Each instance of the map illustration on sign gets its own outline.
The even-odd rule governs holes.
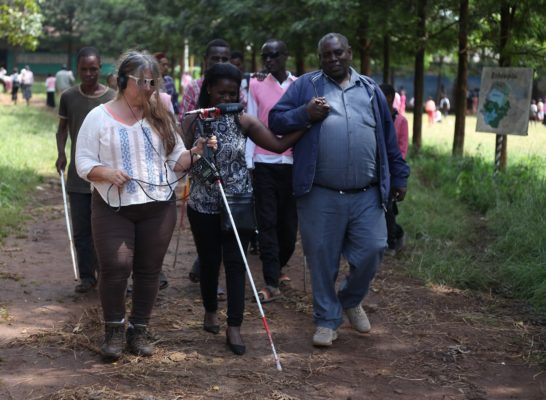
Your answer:
[[[483,68],[480,91],[477,120],[477,131],[501,134],[512,134],[527,135],[532,84],[532,68]]]

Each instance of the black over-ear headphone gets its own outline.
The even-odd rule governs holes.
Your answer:
[[[128,58],[126,58],[120,65],[118,71],[117,84],[118,82],[118,88],[122,91],[126,89],[128,84],[128,78],[126,74],[125,68],[127,63]]]
[[[124,72],[123,74],[121,71],[121,69],[120,68],[117,79],[118,88],[121,90],[125,90],[127,86],[128,82],[127,81],[127,77]]]

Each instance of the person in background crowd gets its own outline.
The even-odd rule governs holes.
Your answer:
[[[541,100],[543,99],[538,99],[537,106],[537,118],[538,122],[542,123],[544,120],[544,102]]]
[[[19,72],[17,67],[13,67],[12,74],[10,77],[12,82],[11,97],[13,104],[15,105],[17,104],[18,96],[18,92],[20,85],[20,77]]]
[[[58,71],[55,76],[56,82],[56,91],[59,96],[66,90],[73,86],[75,81],[72,71],[68,70],[66,64],[63,64],[61,70]]]
[[[203,60],[203,71],[205,72],[214,65],[218,63],[229,63],[231,55],[230,45],[224,39],[213,39],[207,44]],[[191,82],[184,94],[180,108],[180,116],[182,120],[186,112],[196,109],[204,77],[203,75],[202,77]],[[241,92],[239,102],[240,102],[246,105],[246,99],[243,92]]]
[[[393,105],[395,89],[389,84],[381,84],[380,87],[386,99],[392,118],[399,148],[403,159],[406,159],[408,147],[408,120],[397,111]],[[402,227],[395,221],[399,211],[396,200],[391,197],[388,204],[386,216],[387,228],[387,243],[388,247],[385,254],[394,255],[401,250],[405,243],[405,233]]]
[[[176,173],[188,170],[195,155],[202,154],[205,139],[199,140],[191,150],[185,150],[176,120],[159,96],[160,68],[154,57],[145,52],[130,51],[122,56],[117,74],[119,91],[115,99],[96,107],[87,115],[79,131],[76,154],[77,173],[92,184],[92,218],[93,234],[100,266],[100,281],[99,290],[105,326],[105,337],[100,351],[105,360],[116,360],[121,357],[125,340],[130,353],[141,356],[151,356],[155,350],[147,331],[159,286],[159,273],[176,223],[176,207],[174,189],[178,181]],[[128,279],[132,272],[133,277],[132,306],[125,331],[126,303],[125,299]],[[214,148],[216,139],[211,138],[209,142]]]
[[[431,125],[435,122],[435,118],[436,106],[434,101],[430,95],[425,103],[425,110],[427,114],[428,118],[428,124]]]
[[[118,89],[117,80],[117,76],[115,73],[111,73],[107,75],[106,79],[106,83],[108,87],[115,91],[119,90]]]
[[[32,86],[34,82],[34,75],[28,64],[21,71],[20,75],[20,79],[21,87],[25,101],[27,106],[29,106],[32,95]]]
[[[400,154],[390,113],[386,100],[375,82],[351,68],[352,50],[346,37],[338,33],[329,33],[322,37],[317,45],[321,70],[304,74],[293,83],[269,113],[269,127],[276,134],[284,134],[299,129],[307,129],[307,133],[294,145],[293,189],[296,197],[300,231],[304,252],[311,272],[314,320],[317,327],[312,342],[314,346],[330,346],[337,337],[337,329],[343,322],[344,310],[353,328],[362,334],[371,331],[370,323],[361,304],[380,263],[387,245],[387,231],[384,211],[390,198],[400,201],[405,197],[409,168]],[[336,292],[336,286],[341,254],[349,262],[349,272]]]
[[[297,220],[296,201],[292,194],[292,168],[293,158],[291,148],[281,154],[270,152],[254,144],[251,139],[247,139],[246,150],[246,166],[253,171],[253,184],[259,235],[260,255],[265,286],[259,293],[261,301],[265,303],[276,299],[281,295],[280,284],[290,281],[288,275],[282,272],[294,251],[297,233]],[[248,114],[256,117],[267,127],[269,111],[297,78],[285,69],[288,55],[287,46],[282,40],[270,39],[261,47],[261,56],[264,65],[270,73],[262,80],[251,78],[247,109]]]
[[[400,87],[400,105],[398,110],[399,114],[403,116],[405,114],[406,106],[406,102],[407,98],[406,96],[406,92],[404,89],[404,87]]]
[[[443,94],[440,100],[439,106],[440,110],[443,115],[444,118],[447,119],[450,109],[450,102],[448,97],[444,94]]]
[[[59,173],[65,170],[67,163],[67,158],[65,152],[66,143],[69,135],[71,141],[70,156],[67,178],[67,190],[70,204],[74,243],[77,257],[80,281],[74,290],[78,293],[85,293],[91,290],[96,284],[97,263],[91,228],[91,192],[89,183],[78,176],[76,169],[75,159],[76,145],[80,128],[88,113],[97,106],[107,102],[115,97],[115,92],[98,82],[101,65],[101,60],[98,50],[93,47],[83,47],[77,54],[77,70],[81,81],[80,85],[69,88],[61,94],[59,109],[59,122],[56,137],[58,157],[56,161],[56,168]]]
[[[248,95],[250,78],[252,74],[245,72],[244,55],[241,51],[232,51],[230,58],[230,63],[234,65],[241,71],[242,77],[241,88],[245,95],[245,97]]]
[[[170,65],[169,61],[165,54],[161,52],[154,54],[160,66],[161,70],[162,76],[165,92],[169,95],[175,115],[178,117],[180,112],[179,100],[178,99],[178,94],[176,90],[174,79],[169,75]]]
[[[47,98],[46,101],[46,105],[51,108],[55,108],[55,77],[53,77],[51,73],[48,73],[45,83],[46,89]]]
[[[8,86],[6,82],[9,80],[8,77],[6,68],[2,65],[0,68],[0,81],[2,84],[3,88],[3,92],[6,93],[9,91]]]

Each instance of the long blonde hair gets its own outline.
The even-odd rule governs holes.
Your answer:
[[[142,101],[143,112],[143,116],[150,124],[155,131],[161,138],[167,154],[172,152],[176,143],[176,135],[180,135],[178,125],[174,116],[167,108],[161,100],[159,93],[160,84],[156,84],[153,88],[154,92],[149,100],[142,94],[144,101]],[[118,98],[123,97],[130,74],[139,78],[144,78],[144,71],[149,71],[156,82],[161,82],[161,75],[158,63],[152,55],[145,51],[137,51],[131,50],[123,54],[120,59],[117,76],[119,89]]]

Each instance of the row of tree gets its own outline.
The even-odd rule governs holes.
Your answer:
[[[63,49],[69,54],[83,44],[94,44],[105,54],[118,55],[128,48],[144,48],[164,51],[174,60],[181,60],[186,40],[197,59],[201,59],[205,44],[212,38],[223,37],[235,48],[247,52],[250,68],[257,70],[257,54],[262,43],[268,38],[277,37],[287,42],[297,75],[317,66],[316,45],[321,35],[332,31],[344,33],[352,44],[356,67],[366,74],[381,70],[384,82],[392,82],[392,71],[397,68],[413,68],[415,104],[423,104],[424,71],[433,60],[453,59],[458,61],[454,107],[457,113],[453,153],[462,156],[464,141],[464,116],[468,60],[478,56],[482,63],[492,65],[534,67],[537,74],[543,74],[546,51],[546,0],[346,0],[342,1],[328,0],[139,0],[0,0],[1,10],[11,10],[9,15],[3,11],[0,21],[0,34],[13,44],[33,48],[37,43],[36,25],[41,26],[42,36],[48,36],[48,43],[57,49]],[[418,151],[421,145],[421,118],[414,118],[413,137],[414,148]],[[422,112],[417,106],[415,113]]]

